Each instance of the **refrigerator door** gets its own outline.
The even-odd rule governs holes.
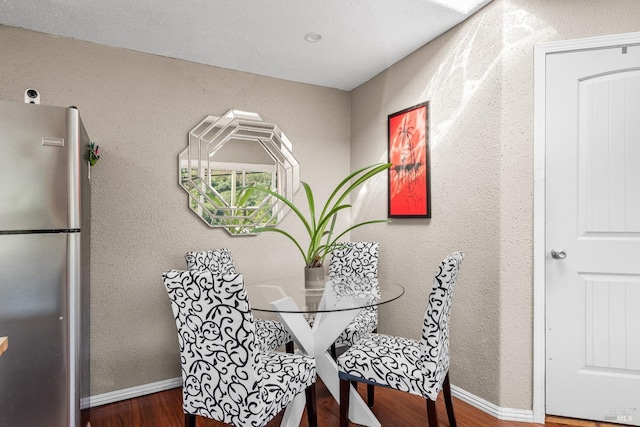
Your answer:
[[[0,235],[0,334],[9,336],[11,348],[0,359],[0,426],[23,427],[43,426],[54,427],[68,427],[70,406],[68,391],[70,385],[70,372],[68,338],[67,294],[68,268],[67,260],[70,241],[77,238],[78,233],[44,233],[46,234]]]
[[[70,181],[69,164],[74,152],[78,151],[77,138],[70,138],[76,142],[72,144],[68,135],[67,108],[17,103],[0,101],[0,231],[44,230],[78,228],[78,225],[69,224],[69,194],[73,185]]]
[[[88,136],[76,109],[15,103],[0,101],[0,336],[9,336],[12,350],[4,354],[0,366],[0,427],[42,426],[53,427],[80,427],[80,398],[89,395],[89,344],[90,190],[88,163],[84,157],[88,147]]]

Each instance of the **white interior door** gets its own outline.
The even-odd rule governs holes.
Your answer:
[[[546,234],[546,413],[551,414],[640,426],[640,46],[630,46],[548,54],[546,64]],[[552,256],[552,250],[558,250],[558,259]]]

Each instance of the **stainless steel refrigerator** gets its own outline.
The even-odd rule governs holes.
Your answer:
[[[0,336],[9,336],[9,348],[0,359],[0,427],[80,427],[80,400],[89,394],[89,331],[90,189],[87,153],[89,141],[77,109],[0,101]]]

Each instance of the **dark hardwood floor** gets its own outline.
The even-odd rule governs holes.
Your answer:
[[[166,391],[89,409],[91,427],[179,427],[183,425],[184,419],[181,403],[181,388]],[[373,410],[383,427],[410,427],[427,425],[426,407],[425,400],[417,396],[388,389],[376,388],[376,403]],[[454,398],[454,407],[458,427],[534,427],[542,425],[507,421],[499,421],[474,407]],[[339,406],[320,381],[316,386],[318,418],[318,427],[339,427]],[[587,423],[575,420],[568,420],[557,418],[550,418],[544,426],[549,427],[585,426],[600,427],[606,425],[598,423]],[[444,402],[441,395],[436,403],[440,427],[449,427]],[[197,427],[224,427],[224,424],[198,416]],[[268,427],[278,427],[281,419],[281,414],[268,424]],[[307,427],[306,413],[300,426]],[[364,396],[366,387],[360,386],[359,391]]]

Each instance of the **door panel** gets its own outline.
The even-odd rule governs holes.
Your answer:
[[[566,259],[547,258],[547,318],[546,406],[548,414],[640,425],[640,352],[640,196],[640,46],[629,46],[624,54],[620,47],[585,51],[568,52],[548,55],[546,74],[546,196],[546,248],[549,255],[554,248],[565,249]]]
[[[640,232],[640,146],[640,70],[608,74],[583,80],[578,83],[580,140],[585,141],[580,146],[579,161],[580,209],[579,213],[582,233],[613,232]]]
[[[67,131],[66,108],[0,101],[0,183],[0,231],[14,230],[69,229],[69,179],[68,162],[70,143]]]
[[[11,347],[0,359],[0,427],[32,427],[37,426],[58,427],[69,426],[69,402],[67,398],[69,367],[68,334],[68,307],[66,302],[68,273],[66,261],[70,236],[65,233],[46,233],[48,234],[0,235],[0,335],[9,337]]]
[[[640,336],[640,325],[637,307],[640,307],[640,276],[631,277],[616,275],[581,275],[585,288],[585,336],[586,366],[593,368],[604,368],[637,370],[640,365],[640,354],[636,341],[631,338]]]

